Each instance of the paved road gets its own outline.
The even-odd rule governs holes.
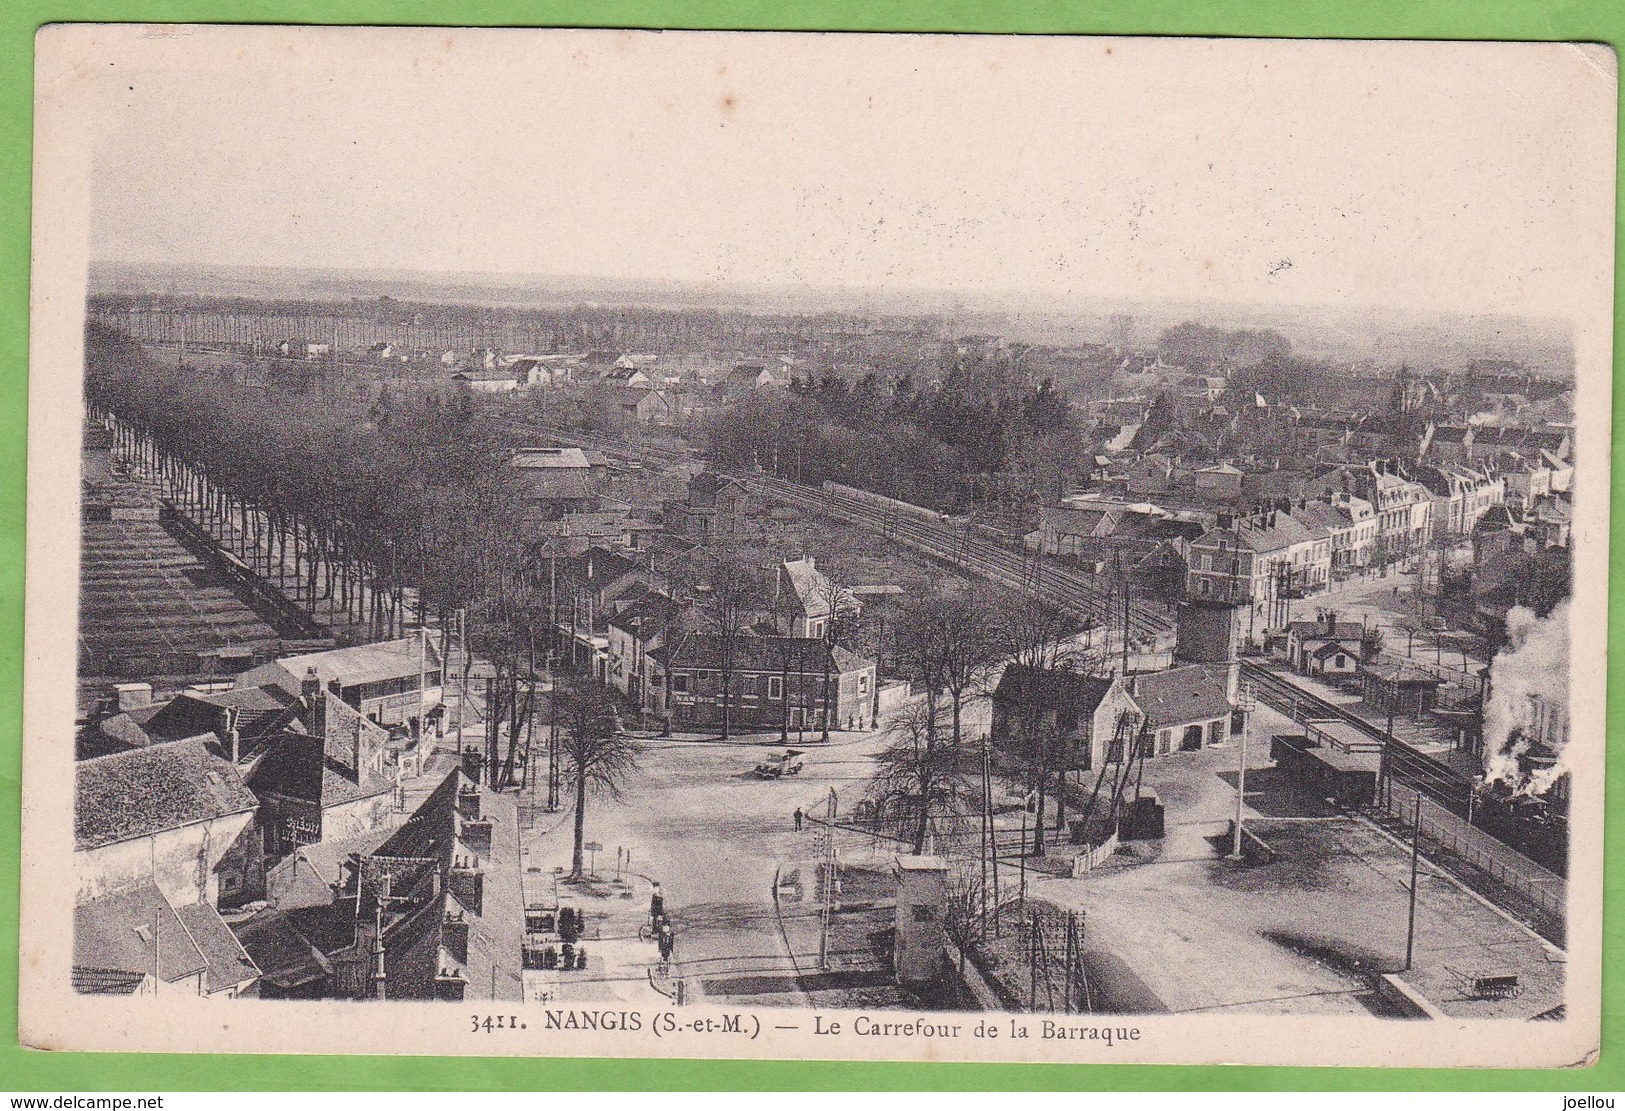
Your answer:
[[[593,799],[587,808],[586,837],[603,845],[597,872],[612,879],[617,850],[630,851],[632,864],[623,874],[634,896],[578,897],[598,928],[604,963],[602,975],[618,984],[617,998],[648,997],[649,991],[674,991],[676,980],[683,980],[686,997],[799,1006],[807,1002],[797,986],[797,972],[817,950],[800,922],[781,928],[772,895],[780,863],[810,851],[811,825],[799,835],[792,826],[794,809],[820,814],[831,787],[850,806],[871,774],[873,753],[885,743],[882,733],[836,734],[830,746],[808,745],[802,774],[781,781],[762,781],[748,773],[770,748],[710,742],[655,740],[639,742],[640,769],[620,800]],[[658,881],[678,938],[675,963],[663,974],[653,944],[637,938],[638,926],[647,918],[649,881]],[[565,823],[528,839],[528,875],[539,883],[570,863],[572,828]],[[785,946],[789,935],[797,954]]]

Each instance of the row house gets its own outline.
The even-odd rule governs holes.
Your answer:
[[[1327,529],[1308,527],[1284,510],[1271,510],[1239,518],[1223,516],[1215,527],[1190,543],[1187,561],[1186,594],[1192,600],[1249,607],[1248,638],[1256,642],[1263,630],[1278,623],[1279,607],[1287,599],[1300,598],[1324,589],[1329,582],[1331,569],[1331,535]]]
[[[648,659],[653,666],[646,708],[661,708],[673,727],[714,727],[722,723],[723,692],[726,685],[730,725],[755,730],[822,728],[827,717],[831,729],[867,729],[873,725],[876,675],[874,663],[821,639],[776,636],[689,634],[649,652]]]
[[[1509,457],[1522,457],[1537,453],[1548,454],[1558,461],[1572,463],[1574,446],[1572,428],[1555,425],[1534,428],[1484,425],[1476,429],[1468,462],[1481,465],[1498,465],[1502,459]]]
[[[1477,522],[1491,506],[1503,504],[1506,499],[1505,479],[1482,470],[1460,465],[1442,464],[1437,466],[1421,465],[1416,468],[1415,477],[1428,491],[1433,502],[1431,513],[1431,528],[1436,535],[1463,537],[1470,535]]]
[[[1391,463],[1375,462],[1371,466],[1384,468],[1374,472],[1371,488],[1374,494],[1373,505],[1378,517],[1378,538],[1384,552],[1393,555],[1403,555],[1416,551],[1425,545],[1432,531],[1433,497],[1426,487],[1403,477]]]
[[[1545,452],[1534,452],[1526,454],[1509,454],[1502,457],[1500,475],[1504,485],[1506,503],[1513,506],[1521,513],[1527,513],[1542,499],[1550,495],[1569,492],[1572,488],[1573,465]]]
[[[1376,542],[1378,555],[1393,557],[1403,556],[1425,547],[1431,535],[1434,497],[1427,487],[1404,476],[1394,460],[1378,459],[1365,466],[1345,465],[1327,473],[1306,487],[1309,496],[1333,500],[1339,492],[1353,494],[1370,503],[1377,519]]]
[[[1217,525],[1189,544],[1187,591],[1192,598],[1230,602],[1242,602],[1282,596],[1301,597],[1325,588],[1330,578],[1331,538],[1328,530],[1307,526],[1286,510],[1269,510],[1245,516],[1220,515]]]
[[[1342,577],[1369,564],[1377,535],[1377,518],[1369,502],[1349,494],[1340,492],[1323,501],[1302,501],[1290,512],[1293,518],[1313,531],[1325,530],[1330,539],[1332,577]]]
[[[520,822],[514,802],[456,770],[451,771],[402,825],[382,839],[344,854],[341,876],[329,886],[309,889],[321,899],[293,908],[283,905],[240,922],[235,928],[248,953],[278,971],[275,995],[353,999],[461,1002],[467,997],[517,1003],[525,998],[527,924],[522,875]]]

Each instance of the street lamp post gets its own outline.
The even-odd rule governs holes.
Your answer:
[[[1251,715],[1257,705],[1250,682],[1243,684],[1238,693],[1236,708],[1243,712],[1242,744],[1238,766],[1237,801],[1232,851],[1229,858],[1235,862],[1244,859],[1242,842],[1243,836],[1243,817]]]

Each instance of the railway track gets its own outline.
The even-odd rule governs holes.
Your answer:
[[[1394,779],[1420,790],[1427,796],[1461,816],[1466,814],[1472,784],[1470,779],[1454,769],[1343,707],[1304,689],[1255,662],[1244,659],[1241,663],[1241,676],[1252,682],[1258,699],[1298,721],[1331,719],[1344,722],[1387,747],[1389,773]]]
[[[922,519],[929,512],[912,506],[913,512],[896,512],[859,499],[762,473],[736,472],[732,475],[764,497],[863,527],[930,557],[1017,590],[1030,591],[1078,617],[1112,629],[1121,623],[1121,597],[1103,577],[1084,574],[1061,566],[1048,559],[1013,551],[969,530]],[[517,435],[543,434],[562,444],[598,450],[610,456],[656,466],[669,466],[691,458],[683,451],[581,432],[531,428],[514,421],[507,426]],[[1173,635],[1173,620],[1165,614],[1130,601],[1130,642],[1139,647],[1155,647]]]
[[[1051,561],[1015,552],[953,526],[932,524],[909,514],[890,512],[881,507],[773,476],[755,474],[735,476],[764,496],[869,529],[924,554],[1015,589],[1032,592],[1072,614],[1111,628],[1120,621],[1120,598],[1105,581],[1058,566]],[[1172,621],[1166,616],[1131,602],[1129,624],[1131,641],[1149,647],[1172,633]]]

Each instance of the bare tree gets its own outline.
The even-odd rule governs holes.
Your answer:
[[[1076,619],[1029,592],[1006,596],[998,608],[1003,617],[1002,634],[1009,660],[1037,678],[1056,673],[1090,673],[1098,670],[1103,662],[1096,652],[1082,644],[1077,636],[1082,630]],[[1019,755],[1037,799],[1032,851],[1040,856],[1044,852],[1047,804],[1054,781],[1056,799],[1056,829],[1064,827],[1066,778],[1073,756],[1050,717],[1045,684],[1040,680],[1020,686],[1015,714],[1022,750]]]
[[[940,708],[933,699],[912,701],[897,717],[889,729],[889,744],[877,757],[877,771],[871,783],[870,794],[880,815],[893,818],[908,830],[914,856],[923,854],[933,821],[956,823],[966,812],[967,803],[972,800],[976,765],[975,756],[956,746],[941,744],[936,741]]]
[[[770,604],[759,552],[731,541],[725,540],[693,551],[691,576],[703,601],[703,608],[717,636],[721,707],[721,738],[728,739],[731,730],[732,695],[740,640]]]
[[[850,591],[825,572],[820,572],[808,601],[811,608],[822,613],[823,619],[820,639],[823,649],[820,653],[822,668],[821,685],[822,719],[821,740],[827,744],[831,727],[833,692],[832,674],[835,648],[849,646],[856,632],[859,614],[857,602]]]
[[[618,734],[614,710],[604,690],[589,680],[579,679],[560,686],[554,693],[553,712],[561,730],[560,751],[566,762],[565,783],[575,796],[574,838],[571,877],[582,877],[586,810],[589,797],[596,794],[618,799],[626,782],[638,767],[636,745]]]
[[[970,583],[959,582],[943,590],[935,610],[940,623],[939,634],[943,684],[949,700],[952,745],[958,747],[962,740],[962,717],[967,702],[985,692],[987,683],[1005,657],[1007,646],[999,627],[999,614],[986,595]]]
[[[899,608],[895,636],[896,654],[924,687],[925,700],[931,709],[922,722],[927,747],[935,747],[939,722],[936,710],[947,685],[948,656],[949,652],[944,628],[943,599],[936,590],[927,585],[910,592]]]
[[[972,870],[961,863],[949,873],[943,925],[945,932],[958,951],[958,980],[960,987],[964,985],[967,959],[971,948],[982,943],[986,937],[986,903],[980,877]]]

